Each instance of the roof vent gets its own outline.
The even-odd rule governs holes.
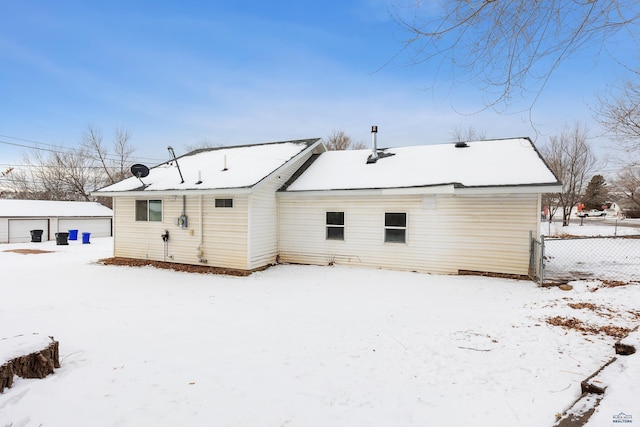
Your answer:
[[[460,142],[456,142],[455,145],[456,148],[466,148],[470,146],[465,142],[463,141],[458,141]]]
[[[378,132],[377,125],[376,127],[375,125],[371,127],[372,139],[372,152],[370,156],[369,156],[367,160],[367,164],[375,163],[378,159],[377,140],[377,130]]]

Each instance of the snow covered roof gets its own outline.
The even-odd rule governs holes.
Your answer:
[[[468,147],[458,148],[454,143],[446,144],[402,147],[377,150],[383,154],[375,163],[366,163],[372,150],[330,151],[320,154],[309,166],[285,187],[287,192],[306,191],[402,188],[447,185],[459,187],[529,186],[534,185],[551,186],[559,184],[557,179],[542,159],[529,138],[508,139],[468,142]]]
[[[109,208],[96,202],[64,201],[28,200],[4,199],[0,199],[0,217],[102,217],[113,217],[113,211]]]
[[[117,183],[98,190],[97,193],[112,193],[132,191],[195,190],[227,189],[252,187],[308,148],[321,143],[321,138],[228,147],[211,148],[197,150],[177,158],[178,168],[175,161],[169,161],[151,168],[147,177],[138,178],[133,176]],[[181,184],[180,172],[185,180]]]

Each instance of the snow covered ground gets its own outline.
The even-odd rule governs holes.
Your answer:
[[[105,266],[94,261],[112,255],[112,238],[97,238],[89,246],[73,241],[68,247],[49,242],[0,245],[0,348],[14,336],[38,333],[59,339],[61,367],[45,379],[19,379],[0,396],[0,426],[388,426],[463,425],[486,426],[548,426],[580,396],[580,382],[612,357],[615,337],[551,325],[546,319],[576,319],[593,329],[609,326],[632,328],[640,324],[640,285],[605,287],[599,282],[573,282],[573,291],[538,287],[532,282],[469,276],[442,276],[356,268],[279,265],[245,278],[185,273],[149,268]],[[621,385],[608,401],[598,419],[608,421],[614,414],[625,413],[640,421],[637,395],[622,392]],[[15,249],[42,249],[52,253],[30,254],[6,252]]]
[[[545,268],[544,273],[545,281],[557,282],[580,279],[595,279],[611,281],[627,281],[640,282],[640,239],[614,238],[619,237],[640,236],[640,221],[633,219],[618,221],[608,218],[586,218],[582,226],[577,223],[572,223],[564,228],[560,223],[542,223],[542,230],[549,238],[545,239]]]

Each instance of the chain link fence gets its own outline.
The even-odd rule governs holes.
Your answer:
[[[552,238],[542,236],[538,239],[532,238],[531,243],[530,277],[541,285],[551,285],[565,283],[574,280],[597,280],[614,283],[640,283],[640,235],[625,236],[591,237]]]

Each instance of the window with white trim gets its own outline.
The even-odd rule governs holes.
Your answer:
[[[162,200],[135,200],[135,217],[136,221],[162,222]]]
[[[344,212],[326,212],[326,240],[344,240]]]
[[[385,234],[384,241],[387,242],[402,243],[406,243],[407,217],[407,213],[385,213]]]

